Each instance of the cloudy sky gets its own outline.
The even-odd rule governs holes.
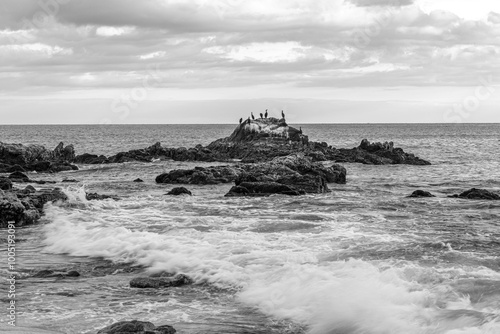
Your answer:
[[[135,0],[1,0],[0,8],[0,124],[105,123],[234,123],[241,117],[268,109],[277,115],[285,109],[289,123],[460,122],[500,122],[500,1],[485,0]]]

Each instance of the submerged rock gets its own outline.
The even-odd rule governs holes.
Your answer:
[[[116,196],[110,195],[103,195],[96,193],[86,193],[86,198],[88,201],[95,200],[102,200],[109,199],[118,200],[120,199]]]
[[[139,183],[143,183],[144,181],[142,179],[138,178],[133,181],[134,182]]]
[[[39,278],[54,278],[75,277],[79,277],[80,273],[74,270],[66,272],[61,271],[45,270],[41,270],[32,276],[32,277]]]
[[[187,195],[192,196],[192,195],[191,191],[190,191],[184,187],[177,187],[175,188],[174,188],[167,193],[167,195],[172,195],[176,196],[181,195]]]
[[[500,200],[500,195],[497,194],[483,189],[479,189],[473,188],[471,189],[466,191],[460,194],[456,194],[448,197],[456,198],[469,199],[491,200]]]
[[[435,197],[435,195],[434,195],[429,192],[421,190],[417,190],[412,193],[412,194],[407,197],[412,198],[430,197]]]
[[[123,321],[113,324],[102,329],[97,332],[97,334],[130,334],[134,333],[143,334],[173,334],[177,332],[172,326],[166,325],[161,326],[157,327],[150,322],[146,322],[134,320],[130,321]]]

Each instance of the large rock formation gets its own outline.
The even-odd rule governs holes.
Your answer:
[[[456,194],[448,197],[457,198],[467,199],[488,200],[500,200],[500,195],[497,194],[484,189],[479,189],[473,188],[471,189],[466,191],[461,193],[462,194]]]
[[[62,142],[52,151],[48,150],[44,147],[40,145],[35,145],[9,144],[0,142],[0,171],[5,173],[19,171],[55,172],[71,170],[78,170],[76,166],[69,164],[75,159],[74,147],[71,145],[65,146]]]
[[[68,197],[59,189],[36,191],[33,187],[29,186],[22,190],[12,189],[8,191],[4,191],[0,190],[0,227],[6,227],[8,223],[13,221],[18,226],[33,224],[38,221],[42,214],[44,205],[49,202],[66,201]]]
[[[293,154],[284,157],[277,157],[268,162],[249,164],[239,164],[232,166],[197,167],[190,170],[176,170],[159,175],[156,179],[156,183],[213,184],[235,182],[235,185],[226,196],[261,196],[274,194],[298,195],[308,193],[323,193],[329,191],[327,183],[346,183],[346,169],[338,164],[327,167],[318,162],[313,162],[302,154]]]

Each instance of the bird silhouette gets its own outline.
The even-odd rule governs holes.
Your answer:
[[[269,117],[268,116],[268,112],[266,108],[265,114],[265,118]]]
[[[260,117],[262,120],[263,116],[263,113],[260,113]]]
[[[251,112],[251,116],[254,121],[255,118],[253,114],[253,112]]]
[[[303,133],[301,127],[299,127],[299,131],[301,135]]]
[[[241,124],[243,120],[243,118],[240,118],[239,123]]]
[[[285,118],[285,114],[284,114],[283,110],[281,111],[282,115],[283,120]]]
[[[248,123],[252,122],[251,121],[249,116],[248,119]]]

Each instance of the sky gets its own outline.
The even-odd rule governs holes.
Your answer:
[[[279,116],[284,109],[289,123],[445,123],[500,122],[500,1],[482,0],[216,0],[1,0],[0,5],[0,124],[135,124],[236,123],[239,119],[268,110],[272,116]]]

